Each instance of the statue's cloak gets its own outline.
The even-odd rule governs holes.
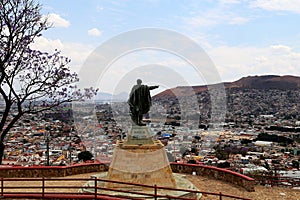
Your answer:
[[[146,85],[135,85],[132,89],[129,97],[128,104],[129,102],[131,112],[137,112],[137,110],[139,114],[145,114],[150,110],[151,104],[150,88]]]

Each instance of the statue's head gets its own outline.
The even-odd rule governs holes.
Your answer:
[[[137,79],[137,84],[140,85],[141,85],[142,81],[141,79]]]

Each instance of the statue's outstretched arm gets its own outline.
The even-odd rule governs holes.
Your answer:
[[[152,90],[158,88],[160,86],[149,86],[149,90]]]

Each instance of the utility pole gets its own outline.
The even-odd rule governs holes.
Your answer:
[[[69,146],[69,153],[70,167],[72,164],[72,144],[70,141]]]
[[[46,148],[46,157],[47,161],[46,165],[49,166],[50,166],[50,151],[49,147],[50,137],[51,128],[50,127],[46,127],[46,131],[47,130],[45,133],[44,138],[45,136]]]
[[[47,166],[51,165],[50,164],[50,158],[49,145],[49,136],[46,137],[47,153],[46,155],[47,157]]]

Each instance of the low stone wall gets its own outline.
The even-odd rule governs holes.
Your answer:
[[[88,163],[84,164],[80,164],[71,166],[32,166],[28,167],[16,166],[4,166],[0,167],[0,177],[7,178],[24,178],[47,177],[63,177],[72,175],[88,173],[95,172],[101,172],[108,171],[108,165],[101,163]],[[228,170],[211,166],[189,164],[175,163],[171,163],[171,168],[173,172],[178,173],[184,173],[191,174],[194,172],[198,175],[203,176],[212,177],[216,179],[224,181],[240,186],[244,188],[248,191],[254,191],[254,186],[255,182],[253,178]]]
[[[251,192],[255,191],[254,189],[255,181],[254,179],[239,173],[224,169],[211,166],[198,165],[192,164],[172,163],[171,162],[171,167],[173,172],[178,173],[187,173],[189,174],[196,173],[196,175],[210,177],[227,182],[240,186],[244,188],[248,191]]]
[[[71,175],[81,174],[95,172],[101,172],[106,171],[108,170],[108,166],[104,164],[100,163],[91,163],[87,164],[81,164],[70,166],[32,166],[28,167],[16,166],[6,166],[0,167],[0,177],[7,178],[23,178],[48,177],[63,177]]]

